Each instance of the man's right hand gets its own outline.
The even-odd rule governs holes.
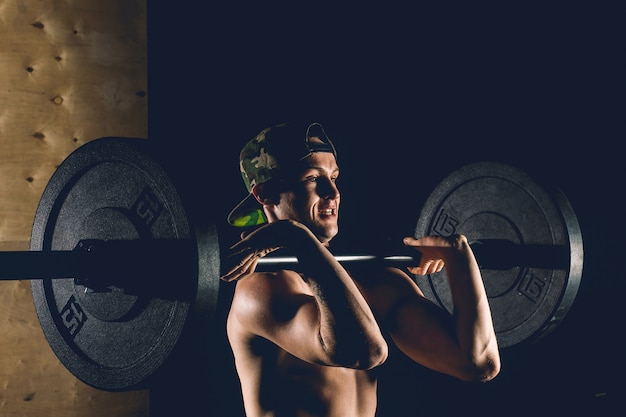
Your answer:
[[[221,275],[220,279],[227,282],[231,282],[239,279],[255,271],[258,260],[270,253],[282,248],[296,246],[294,239],[298,234],[306,233],[315,238],[306,227],[297,222],[289,220],[273,222],[262,226],[248,234],[242,233],[241,240],[230,247],[230,252],[226,259],[228,271]]]

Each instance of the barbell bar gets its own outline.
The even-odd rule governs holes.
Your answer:
[[[29,251],[0,252],[0,280],[30,279],[35,307],[45,336],[58,358],[78,379],[101,390],[116,391],[132,389],[145,385],[170,355],[182,333],[189,315],[195,310],[211,317],[216,307],[220,286],[221,258],[216,226],[192,219],[169,174],[157,160],[146,140],[110,137],[88,142],[69,155],[52,175],[36,210]],[[458,169],[440,183],[423,206],[414,236],[466,234],[481,269],[501,347],[541,339],[557,325],[573,302],[582,273],[582,238],[575,214],[562,193],[546,190],[521,170],[499,163],[474,163]],[[419,253],[409,248],[389,255],[361,253],[335,256],[340,262],[350,267],[373,263],[403,267],[417,264]],[[415,278],[427,297],[447,309],[453,309],[443,272]],[[295,257],[271,254],[259,260],[258,270],[290,268],[298,261]]]
[[[133,279],[139,267],[146,273],[154,273],[166,271],[172,273],[169,260],[174,259],[189,251],[193,243],[190,239],[164,240],[153,239],[145,240],[114,240],[82,239],[73,250],[39,251],[16,251],[0,252],[0,280],[47,279],[73,278],[76,284],[92,289],[101,289],[111,286],[126,289],[133,287],[133,291],[140,291]],[[516,267],[528,267],[558,269],[565,269],[569,263],[569,248],[565,246],[531,245],[521,245],[502,239],[487,239],[469,242],[481,269],[506,270]],[[420,256],[418,251],[408,248],[395,254],[384,255],[378,254],[356,254],[334,255],[335,259],[345,265],[379,264],[385,266],[404,268],[418,265]],[[296,256],[278,256],[270,254],[258,260],[257,270],[264,271],[279,269],[292,268],[299,262]],[[181,266],[176,262],[176,269]],[[216,281],[220,277],[213,277]]]

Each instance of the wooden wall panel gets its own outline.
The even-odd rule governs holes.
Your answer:
[[[55,169],[69,153],[88,141],[107,136],[148,137],[147,104],[146,0],[7,0],[0,2],[0,161],[0,251],[27,250],[35,211],[43,190]],[[0,284],[0,413],[2,417],[54,416],[65,417],[79,416],[136,417],[149,415],[148,390],[114,393],[93,389],[75,378],[58,360],[45,339],[35,312],[28,281],[7,281]]]

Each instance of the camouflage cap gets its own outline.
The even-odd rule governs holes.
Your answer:
[[[228,221],[232,226],[243,227],[259,225],[268,222],[262,209],[252,194],[252,190],[255,185],[265,183],[273,179],[280,179],[293,170],[297,162],[302,160],[314,152],[331,152],[337,157],[335,147],[326,134],[321,124],[317,123],[302,124],[298,123],[284,123],[263,130],[244,146],[240,154],[240,171],[245,185],[249,194],[228,214]],[[312,142],[310,138],[318,138],[321,142]]]

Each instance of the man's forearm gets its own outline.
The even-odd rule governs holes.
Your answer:
[[[298,257],[301,269],[313,291],[320,312],[320,339],[334,364],[343,366],[368,369],[381,363],[386,359],[387,353],[386,343],[370,308],[350,276],[329,251],[320,244],[299,252]]]
[[[454,307],[454,312],[458,342],[463,353],[475,364],[478,372],[484,373],[486,378],[492,373],[494,367],[499,367],[499,355],[496,337],[487,296],[482,280],[481,273],[468,243],[464,241],[461,246],[453,261],[446,260],[446,269]]]

